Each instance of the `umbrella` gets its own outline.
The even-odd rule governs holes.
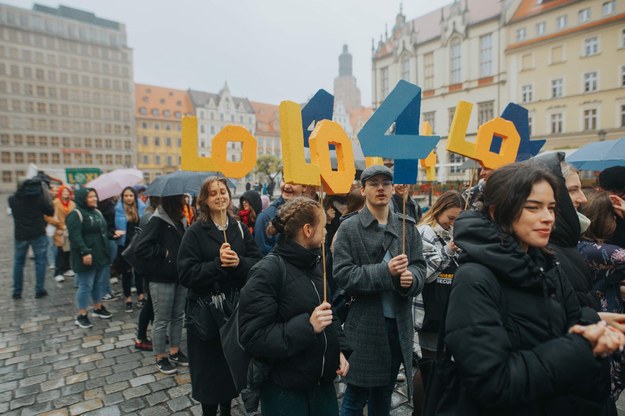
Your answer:
[[[186,193],[194,195],[198,194],[202,184],[208,177],[213,176],[223,177],[223,175],[217,172],[204,172],[182,171],[178,171],[172,173],[157,177],[148,187],[146,191],[147,195],[164,197],[162,196],[180,195]],[[226,179],[230,188],[234,188],[236,186],[228,179]]]
[[[625,166],[625,138],[614,140],[595,142],[583,146],[566,158],[566,161],[581,170],[603,170],[610,167],[617,166]]]
[[[107,173],[103,174],[86,184],[86,187],[93,188],[97,191],[99,200],[104,200],[120,194],[124,188],[137,184],[143,180],[143,174],[140,170],[134,169],[118,169]]]

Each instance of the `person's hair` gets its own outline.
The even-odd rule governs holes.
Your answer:
[[[134,188],[129,186],[122,190],[120,196],[122,205],[124,209],[126,217],[128,222],[136,223],[139,222],[138,205],[138,197],[136,192]],[[123,196],[126,191],[131,191],[134,196],[134,204],[130,205],[126,204]]]
[[[574,167],[573,165],[569,164],[564,161],[563,160],[560,164],[563,177],[566,179],[571,176],[575,174],[579,174],[579,170]]]
[[[210,193],[210,188],[212,184],[218,182],[222,183],[225,187],[229,196],[230,202],[227,208],[227,212],[229,216],[233,216],[232,207],[232,197],[230,189],[229,190],[227,179],[222,177],[215,176],[211,176],[206,179],[203,183],[198,196],[197,203],[199,207],[200,217],[203,222],[209,221],[210,217],[210,210],[207,203]]]
[[[455,190],[449,190],[442,194],[431,207],[423,216],[419,222],[419,225],[428,225],[432,227],[436,226],[438,223],[438,218],[445,210],[452,208],[457,208],[464,209],[465,205],[465,200],[459,192]]]
[[[183,195],[174,195],[162,197],[160,205],[170,218],[174,221],[180,220],[183,216],[183,210],[184,202]]]
[[[271,222],[267,229],[267,233],[271,236],[275,235],[279,233],[289,238],[294,238],[300,230],[306,224],[310,224],[313,226],[317,226],[319,222],[319,213],[321,209],[320,203],[308,197],[295,197],[284,204],[280,207],[276,215]]]
[[[609,193],[605,191],[600,191],[588,189],[583,191],[588,201],[584,206],[584,215],[590,219],[590,224],[587,230],[583,233],[583,237],[589,240],[602,243],[613,235],[616,229],[616,221],[614,217],[614,211],[612,203],[609,197]]]
[[[491,175],[485,185],[483,191],[484,204],[481,212],[492,219],[506,233],[514,235],[512,224],[520,217],[527,199],[531,193],[534,185],[540,182],[547,182],[552,189],[557,204],[559,184],[558,179],[546,168],[538,162],[527,161],[507,165],[495,170]],[[490,209],[494,210],[491,216]]]
[[[359,211],[365,204],[365,198],[362,194],[360,188],[357,188],[350,191],[347,196],[346,201],[346,213],[350,213],[352,212]]]

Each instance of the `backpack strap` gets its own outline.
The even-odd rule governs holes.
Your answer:
[[[277,254],[273,252],[271,252],[266,255],[273,257],[278,264],[278,267],[281,272],[280,290],[278,294],[281,295],[282,292],[286,282],[286,266],[282,257]]]
[[[83,218],[82,214],[79,209],[78,209],[73,210],[77,213],[77,217],[78,216],[81,223],[83,222]]]

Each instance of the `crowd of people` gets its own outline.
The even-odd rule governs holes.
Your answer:
[[[35,254],[36,298],[46,297],[45,278],[49,243],[55,247],[54,279],[60,284],[75,272],[77,327],[92,328],[90,317],[112,318],[104,304],[120,296],[110,288],[113,268],[121,278],[123,311],[140,310],[135,348],[154,352],[155,367],[164,374],[175,374],[178,366],[190,366],[193,399],[201,403],[203,415],[228,415],[241,389],[234,377],[220,331],[225,322],[236,317],[241,345],[251,359],[247,388],[257,394],[263,415],[363,415],[389,415],[395,384],[405,376],[415,415],[422,415],[432,389],[421,367],[445,357],[453,357],[453,385],[460,386],[451,409],[457,415],[616,415],[616,402],[625,385],[625,166],[601,171],[598,188],[583,188],[577,171],[565,162],[562,154],[552,154],[482,172],[479,183],[462,193],[453,190],[443,193],[423,214],[410,186],[393,183],[394,170],[378,164],[364,169],[349,194],[322,198],[317,187],[281,182],[279,196],[272,202],[248,188],[236,205],[224,177],[207,178],[195,199],[184,195],[143,198],[138,188],[126,187],[117,198],[99,202],[95,189],[72,190],[63,186],[53,191],[40,179],[27,180],[9,200],[15,224],[13,300],[22,298],[24,263],[29,246]],[[334,382],[340,376],[347,386],[339,407]],[[186,329],[188,357],[182,349],[183,325]],[[146,335],[152,321],[151,339]]]

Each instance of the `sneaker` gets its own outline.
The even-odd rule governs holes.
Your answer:
[[[61,274],[54,276],[55,281],[61,283],[59,282],[63,282],[65,281],[65,277]]]
[[[125,312],[129,312],[127,313],[133,312],[133,309],[132,302],[126,302],[125,305]]]
[[[113,301],[118,299],[119,298],[112,293],[107,293],[103,295],[102,300],[103,301]]]
[[[137,291],[136,287],[132,286],[134,287],[131,287],[131,293],[136,293]]]
[[[54,265],[49,265],[49,270],[55,270],[56,266]]]
[[[70,278],[75,276],[75,275],[74,271],[70,270],[66,271],[63,275],[66,277]]]
[[[37,299],[44,298],[42,297],[48,296],[48,293],[45,289],[39,292],[36,292],[35,297]]]
[[[168,358],[164,357],[157,361],[155,365],[160,372],[164,374],[172,374],[176,373],[176,365],[170,362]]]
[[[99,317],[103,319],[109,319],[113,316],[112,315],[103,305],[98,309],[94,309],[92,313],[93,318],[94,317]]]
[[[143,341],[144,340],[136,340],[135,343],[135,349],[136,349],[144,351],[153,351],[153,345],[151,341],[147,340]]]
[[[147,302],[145,298],[137,300],[137,306],[140,308],[146,307],[145,306]]]
[[[87,315],[78,315],[74,323],[81,328],[85,328],[85,329],[93,327],[93,325],[90,321]]]
[[[183,354],[180,350],[175,354],[169,354],[169,359],[178,365],[184,366],[188,366],[189,364],[188,359],[184,353]]]
[[[117,284],[119,281],[120,280],[116,277],[111,277],[110,279],[110,283],[113,284]]]
[[[402,372],[400,368],[400,370],[397,375],[396,381],[399,383],[402,383],[406,381],[406,377],[403,371]]]

